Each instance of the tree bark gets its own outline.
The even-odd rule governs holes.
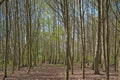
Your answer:
[[[102,1],[100,0],[98,0],[98,39],[97,43],[98,43],[97,47],[97,51],[95,57],[95,74],[100,74],[99,71],[99,58],[100,60],[99,56],[100,58],[100,54],[101,40],[101,16],[102,18],[101,13],[101,7]]]
[[[9,35],[8,24],[8,0],[5,0],[5,4],[6,12],[6,48],[5,57],[5,61],[4,65],[5,63],[4,74],[4,80],[7,76],[7,68],[8,56],[8,46],[9,42],[8,44],[9,40],[8,42],[9,38],[8,40]]]
[[[109,14],[108,16],[109,12],[109,4],[110,4],[109,0],[106,0],[106,8],[107,8],[106,12],[106,16],[107,20],[106,18],[107,22],[107,65],[106,72],[107,80],[109,80],[109,60],[110,48],[110,33],[109,20]]]
[[[63,13],[64,17],[64,25],[67,30],[67,36],[66,49],[66,80],[69,80],[69,65],[70,67],[69,62],[70,48],[70,34],[69,30],[70,32],[69,23],[68,25],[69,20],[68,15],[69,15],[68,10],[68,5],[69,7],[68,2],[68,0],[64,0],[64,15]]]

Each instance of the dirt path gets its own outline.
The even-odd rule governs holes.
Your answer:
[[[13,74],[8,74],[8,78],[5,80],[65,80],[65,67],[61,66],[57,66],[50,64],[44,64],[42,68],[40,68],[36,67],[31,70],[29,74],[25,73],[27,72],[27,69],[26,68],[22,69],[19,71],[15,71],[15,73]],[[85,74],[86,72],[85,80],[106,80],[105,72],[104,72],[100,70],[100,75],[94,75],[94,71],[92,70],[88,67],[87,69],[86,67],[86,71]],[[71,70],[70,73],[70,80],[82,80],[82,71],[78,66],[74,66],[74,75],[71,75]],[[118,76],[117,72],[114,71],[112,66],[111,68],[110,66],[110,80],[118,80]],[[3,73],[1,71],[0,76],[0,80],[2,80]]]

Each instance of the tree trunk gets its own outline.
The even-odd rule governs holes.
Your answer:
[[[102,20],[103,32],[103,57],[104,55],[103,59],[104,63],[103,61],[103,70],[106,71],[106,42],[105,44],[106,41],[105,36],[106,38],[105,33],[105,29],[106,31],[105,24],[105,11],[104,2],[106,1],[103,1],[102,6]]]
[[[99,71],[99,58],[100,60],[99,56],[100,58],[100,54],[101,40],[101,7],[102,1],[100,0],[98,0],[98,39],[97,43],[98,43],[97,47],[97,51],[95,57],[95,74],[100,74]]]
[[[73,22],[74,26],[73,24],[73,31],[72,36],[73,34],[73,38],[72,42],[73,40],[72,45],[72,59],[71,61],[72,67],[71,66],[72,74],[73,76],[73,69],[74,63],[73,65],[74,61],[74,56],[75,50],[74,46],[75,40],[74,41],[75,37],[75,0],[73,3],[73,13],[74,17]]]
[[[67,30],[67,36],[66,49],[66,80],[69,80],[69,65],[70,67],[69,62],[70,48],[70,31],[69,33],[70,30],[69,25],[68,21],[69,23],[68,14],[69,16],[68,9],[68,0],[65,0],[64,3],[64,15],[63,13],[64,17],[64,25]]]
[[[115,28],[114,35],[114,69],[116,72],[117,64],[117,51],[116,47],[117,39],[117,30]],[[116,18],[116,28],[117,26],[117,16]],[[117,12],[116,11],[116,13],[117,13]]]
[[[4,80],[5,80],[5,79],[7,76],[7,68],[8,56],[8,44],[9,40],[8,42],[9,38],[8,40],[9,35],[8,32],[9,34],[8,30],[9,32],[8,27],[8,0],[5,0],[6,13],[6,48],[5,57],[5,61],[4,65],[5,63],[4,74]]]
[[[106,8],[107,8],[106,12],[107,24],[107,65],[106,70],[107,80],[109,80],[109,60],[110,48],[110,33],[109,20],[109,14],[108,16],[109,12],[109,4],[110,4],[109,0],[106,0]]]

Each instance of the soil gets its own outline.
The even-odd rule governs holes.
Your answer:
[[[58,65],[48,64],[43,64],[42,67],[35,67],[32,69],[31,70],[29,74],[27,74],[27,68],[21,68],[21,70],[19,71],[15,71],[13,74],[9,72],[8,74],[8,78],[7,76],[6,80],[65,80],[65,70],[66,72],[65,66]],[[95,75],[93,69],[92,71],[91,67],[86,67],[85,70],[85,78],[84,80],[106,80],[106,75],[105,75],[106,73],[100,69],[100,73],[99,75]],[[70,71],[69,75],[70,73],[70,79],[68,80],[83,80],[82,78],[82,69],[80,69],[80,67],[76,64],[75,63],[74,69],[74,73],[72,76],[71,71]],[[118,80],[118,72],[117,70],[115,73],[114,68],[113,66],[110,66],[110,80]],[[0,80],[3,80],[3,73],[1,70],[0,75]]]

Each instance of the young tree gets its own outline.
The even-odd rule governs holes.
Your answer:
[[[81,18],[81,33],[82,47],[82,77],[84,80],[85,76],[85,59],[86,47],[86,43],[85,32],[86,30],[85,29],[84,16],[84,0],[81,0],[80,4],[81,2],[81,16],[80,14]]]
[[[100,0],[98,0],[98,37],[97,44],[98,42],[97,47],[97,51],[95,57],[95,74],[100,74],[99,71],[99,58],[100,54],[101,40],[101,19],[102,21],[101,9],[102,1]]]
[[[5,0],[5,4],[6,12],[6,48],[5,57],[5,61],[4,65],[5,63],[4,74],[4,80],[7,76],[7,68],[8,64],[7,66],[8,58],[8,48],[9,42],[8,44],[9,40],[8,42],[9,38],[8,40],[9,35],[8,24],[8,0]]]
[[[103,68],[106,72],[106,42],[105,44],[106,40],[105,31],[106,30],[105,25],[105,1],[103,1],[102,6],[102,24],[103,28],[102,26],[103,31],[102,29],[103,33],[103,38],[102,36],[103,44],[103,51],[102,55],[104,56],[103,59],[104,57],[103,62],[104,60],[103,64]]]
[[[14,27],[13,31],[14,35],[13,34],[14,42],[14,47],[13,60],[12,69],[12,73],[14,73],[14,71],[17,61],[16,56],[17,56],[16,52],[17,54],[17,33],[18,21],[17,14],[18,16],[17,11],[17,4],[15,5],[16,7],[15,6],[14,17]],[[17,1],[16,0],[16,2],[17,2]]]
[[[31,0],[26,0],[26,7],[27,11],[26,9],[27,13],[26,11],[27,15],[27,27],[26,25],[27,29],[27,47],[28,61],[28,67],[29,65],[27,73],[29,73],[30,70],[32,66],[32,49],[30,48],[32,48],[31,35],[32,34],[31,30],[32,26],[31,13]]]
[[[66,49],[66,80],[69,80],[69,62],[70,48],[70,33],[69,20],[69,14],[68,9],[69,3],[68,5],[68,0],[64,0],[64,15],[63,13],[64,17],[64,25],[67,31],[67,36]]]
[[[18,70],[20,70],[21,60],[21,48],[20,35],[20,28],[19,21],[20,21],[19,18],[18,14],[19,16],[18,6],[19,8],[18,4],[19,6],[18,0],[16,0],[16,25],[18,33]]]
[[[109,80],[109,61],[110,49],[110,33],[109,20],[109,7],[110,1],[108,0],[106,0],[106,6],[107,10],[106,11],[106,15],[107,27],[107,65],[106,70],[107,80]]]

